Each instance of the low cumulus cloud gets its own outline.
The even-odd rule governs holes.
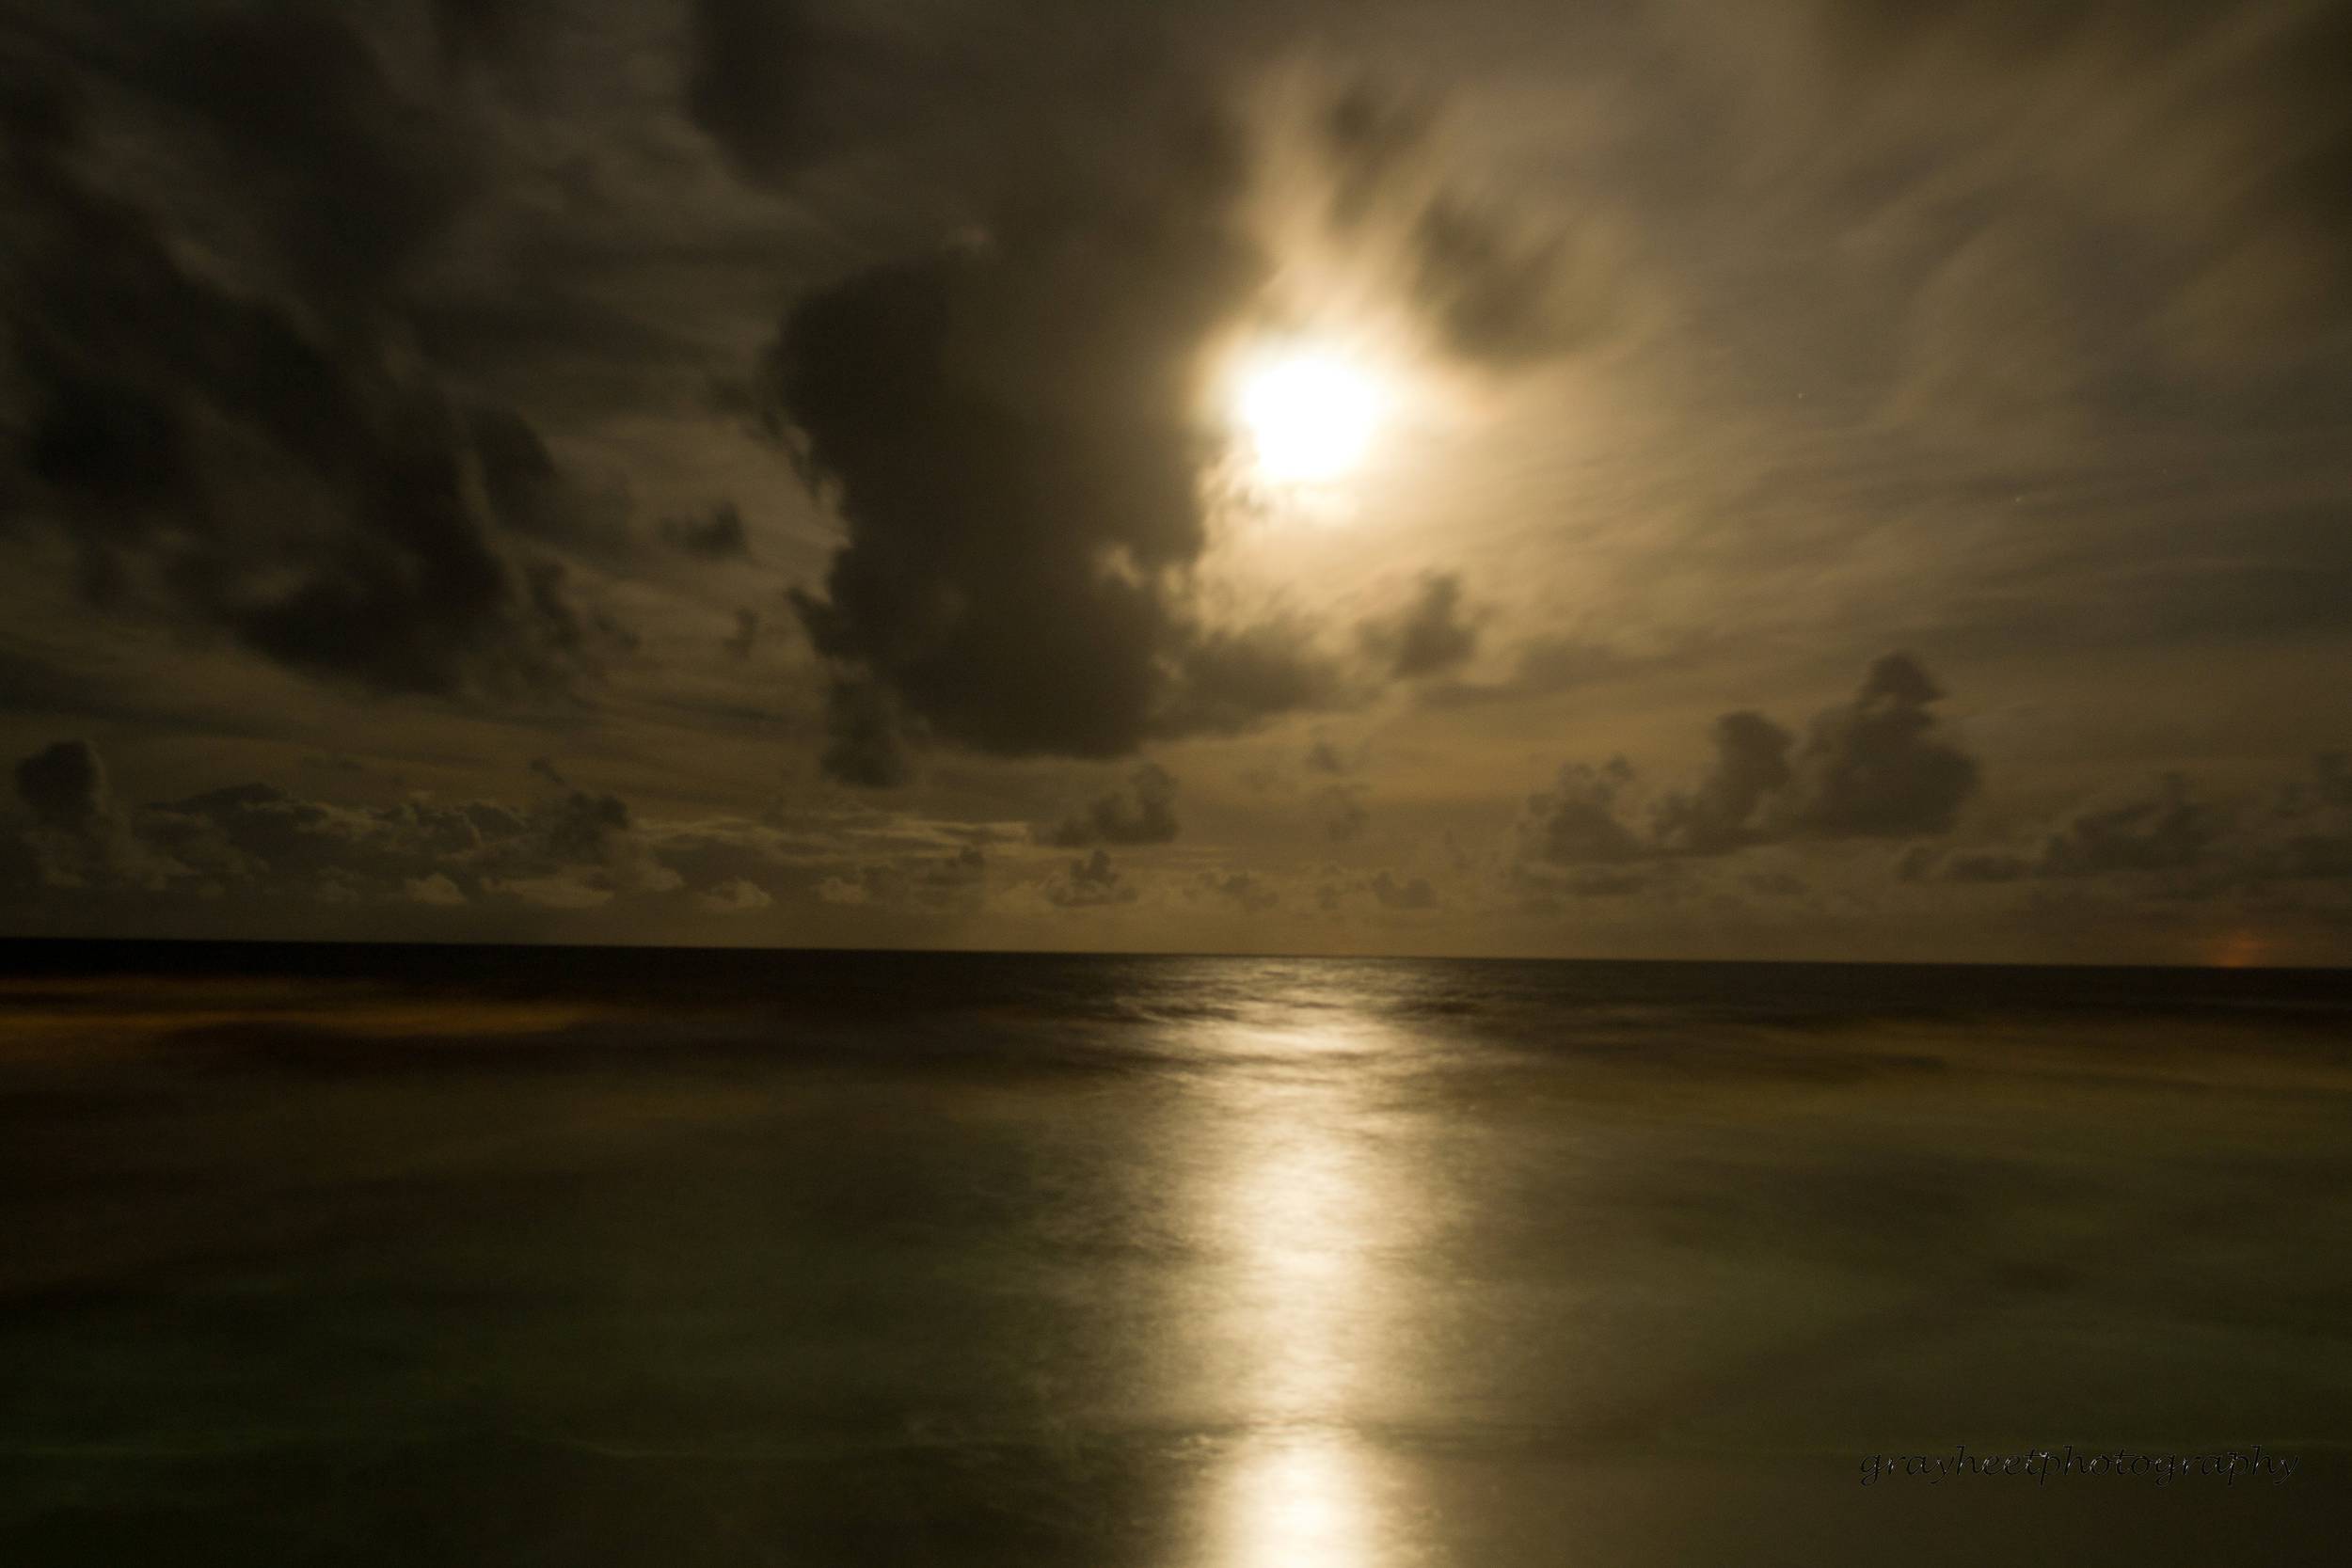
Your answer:
[[[1793,841],[1916,837],[1947,833],[1980,783],[1979,765],[1946,736],[1932,709],[1944,694],[1914,657],[1898,652],[1876,660],[1853,699],[1817,715],[1802,738],[1753,711],[1726,714],[1713,727],[1714,763],[1692,788],[1649,796],[1645,812],[1634,767],[1621,756],[1599,766],[1574,764],[1563,768],[1552,788],[1533,798],[1520,832],[1522,863],[1548,868],[1630,867],[1645,863],[1726,855],[1755,845]],[[1581,891],[1631,891],[1639,879],[1622,869]]]
[[[889,860],[866,863],[846,874],[829,876],[818,886],[818,896],[827,903],[874,907],[909,913],[927,914],[971,913],[978,909],[985,895],[988,861],[984,850],[977,845],[966,845],[949,854]]]
[[[2099,881],[2177,896],[2209,895],[2235,889],[2298,884],[2352,888],[2352,776],[2341,752],[2315,756],[2305,773],[2260,789],[2216,797],[2185,773],[2168,773],[2148,785],[2086,801],[2023,845],[1915,846],[1898,863],[1903,880],[1984,885],[2042,881]]]
[[[532,768],[548,788],[527,802],[413,797],[387,806],[318,800],[259,781],[138,805],[114,795],[103,757],[87,742],[69,739],[23,757],[11,769],[19,815],[0,827],[0,894],[143,899],[220,898],[284,911],[325,902],[430,912],[488,906],[562,913],[628,904],[694,914],[758,915],[787,904],[853,903],[920,917],[968,914],[978,910],[986,887],[986,844],[1018,838],[1018,826],[942,823],[884,813],[810,809],[757,819],[732,817],[647,823],[619,796],[573,784],[550,764]]]

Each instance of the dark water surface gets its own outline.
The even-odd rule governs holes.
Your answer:
[[[2352,1496],[2352,975],[2269,973],[240,947],[15,945],[0,956],[0,1563],[1361,1565],[2334,1561]],[[2191,1454],[2258,1446],[2296,1462],[2291,1477],[1860,1478],[1866,1458],[1955,1451]]]

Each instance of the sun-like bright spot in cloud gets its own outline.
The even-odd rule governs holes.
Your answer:
[[[1387,400],[1381,382],[1359,364],[1335,349],[1317,344],[1291,341],[1266,345],[1245,355],[1235,367],[1230,383],[1231,412],[1260,477],[1278,483],[1322,484],[1343,478],[1360,466],[1380,428]]]

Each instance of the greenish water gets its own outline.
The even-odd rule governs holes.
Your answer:
[[[9,953],[0,1008],[0,1562],[1471,1565],[2326,1560],[2351,1460],[2352,991],[2341,976],[1306,960],[24,948]],[[1956,1447],[2190,1454],[2259,1445],[2297,1464],[2288,1480],[2187,1477],[1860,1479],[1868,1455],[1950,1455]]]

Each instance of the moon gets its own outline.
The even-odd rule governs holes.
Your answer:
[[[1265,345],[1243,356],[1231,381],[1231,415],[1257,475],[1272,483],[1291,484],[1324,484],[1344,478],[1361,466],[1380,428],[1387,400],[1379,379],[1339,350],[1313,343],[1287,342]]]

